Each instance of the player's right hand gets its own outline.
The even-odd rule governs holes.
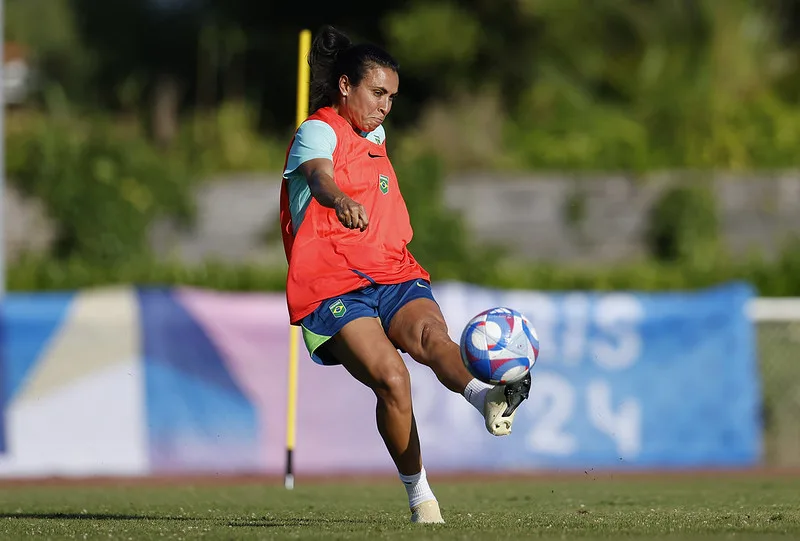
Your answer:
[[[367,227],[369,222],[366,211],[363,206],[349,197],[345,196],[337,200],[334,206],[334,210],[339,221],[346,227],[350,229],[358,229],[363,232]]]

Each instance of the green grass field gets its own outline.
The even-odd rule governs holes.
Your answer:
[[[800,539],[800,477],[750,474],[734,476],[594,476],[589,474],[580,478],[533,477],[499,482],[433,481],[447,525],[410,525],[403,488],[395,480],[300,482],[293,492],[276,483],[213,483],[148,485],[139,483],[86,485],[0,485],[0,536],[4,539],[197,539],[454,539],[507,540],[532,539],[552,540],[659,539]]]

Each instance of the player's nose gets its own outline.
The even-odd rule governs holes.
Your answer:
[[[391,102],[388,97],[389,96],[384,96],[380,101],[378,107],[379,112],[385,117],[388,113],[391,107]]]

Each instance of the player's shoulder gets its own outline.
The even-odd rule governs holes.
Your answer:
[[[331,154],[337,145],[337,135],[335,131],[329,124],[322,120],[316,119],[307,119],[299,126],[295,135],[295,141],[293,146],[299,148],[324,149],[327,154]]]
[[[297,134],[300,136],[313,136],[317,135],[328,136],[332,136],[335,138],[336,134],[334,128],[329,124],[323,120],[314,118],[310,118],[301,123],[297,130]]]

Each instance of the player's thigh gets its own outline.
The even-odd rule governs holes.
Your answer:
[[[395,347],[388,339],[379,318],[357,318],[349,322],[333,337],[324,345],[328,353],[334,357],[360,382],[377,391],[383,390],[402,391],[410,387],[410,378],[405,363]]]
[[[361,319],[374,319],[379,317],[376,295],[373,288],[365,288],[325,300],[311,313],[302,320],[303,337],[311,358],[318,364],[327,365],[342,364],[328,350],[326,343],[332,340],[346,326],[352,322]]]
[[[408,353],[417,361],[426,362],[433,348],[445,342],[452,342],[449,336],[446,322],[439,306],[435,301],[429,298],[416,298],[406,303],[396,311],[390,322],[387,334],[392,343],[398,348]]]

